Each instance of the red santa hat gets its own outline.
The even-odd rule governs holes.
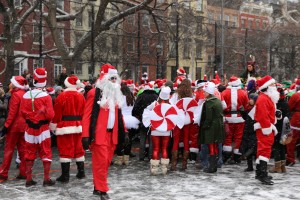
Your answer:
[[[48,87],[46,90],[47,93],[50,94],[55,94],[55,91],[53,87]]]
[[[27,83],[27,80],[22,76],[13,76],[10,81],[11,81],[12,84],[16,87],[20,89],[26,90],[30,88],[29,87]]]
[[[33,85],[36,87],[37,87],[41,88],[46,86],[47,80],[46,81],[47,75],[47,70],[46,72],[45,68],[38,68],[34,70],[34,81]]]
[[[265,76],[262,78],[258,80],[257,79],[257,83],[259,91],[260,91],[266,88],[272,84],[274,84],[276,82],[275,79],[274,79],[270,76],[266,75],[268,76]]]
[[[149,83],[145,83],[147,84],[143,84],[142,87],[144,90],[153,90],[153,85]]]
[[[221,82],[216,79],[213,79],[209,82],[211,82],[218,86],[220,83]]]
[[[170,97],[171,90],[170,87],[162,87],[160,91],[159,98],[163,100],[168,100]]]
[[[240,79],[234,76],[232,76],[229,81],[228,84],[228,85],[236,87],[241,85],[242,84]]]
[[[98,78],[102,79],[105,75],[117,75],[118,73],[118,72],[115,67],[110,64],[107,63],[107,64],[102,65],[100,72],[100,77]]]
[[[207,75],[205,73],[203,80],[206,80],[207,82]]]
[[[186,73],[184,69],[183,68],[179,68],[177,71],[178,74],[181,75],[186,75]]]
[[[158,79],[155,81],[155,85],[157,88],[161,88],[161,87],[163,84],[163,80],[162,79]]]
[[[300,76],[296,81],[296,86],[299,87],[300,87]]]
[[[75,89],[81,86],[81,83],[77,76],[70,76],[72,77],[67,77],[64,82],[65,86],[68,88],[75,88]]]
[[[212,95],[214,95],[216,85],[212,82],[209,82],[205,83],[203,90],[208,93]]]
[[[185,76],[178,76],[176,82],[178,85],[185,79]]]

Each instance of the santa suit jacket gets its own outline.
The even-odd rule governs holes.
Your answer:
[[[21,112],[20,106],[22,98],[25,93],[25,91],[21,89],[16,88],[12,90],[12,92],[9,104],[8,110],[8,114],[7,118],[5,122],[5,127],[7,127],[8,128],[10,132],[25,132],[25,125],[26,127],[25,119],[22,117]]]
[[[244,120],[241,115],[240,111],[239,111],[242,105],[245,109],[249,101],[247,93],[239,87],[234,87],[228,86],[227,89],[222,92],[222,94],[227,106],[225,110],[224,108],[224,113],[226,121],[229,123],[240,123],[244,122]]]
[[[109,109],[107,109],[100,107],[100,110],[98,114],[98,117],[95,129],[95,141],[94,141],[96,145],[106,145],[106,140],[105,140],[108,121],[109,113]],[[94,100],[96,91],[95,87],[88,92],[82,122],[82,135],[83,139],[85,137],[89,138],[90,136],[90,132],[91,116],[93,108]],[[118,144],[118,108],[116,105],[115,110],[115,120],[112,135],[113,144]]]
[[[254,130],[261,130],[264,135],[268,135],[272,133],[274,130],[275,135],[277,134],[277,130],[274,124],[276,124],[276,119],[275,114],[276,108],[274,103],[271,99],[270,97],[263,93],[260,93],[260,94],[257,100],[256,105],[254,117],[254,119],[256,122],[254,125]]]
[[[289,100],[288,104],[289,104],[290,111],[292,112],[292,117],[290,122],[291,126],[291,128],[296,130],[300,130],[300,91],[299,91],[294,94],[293,94]]]
[[[50,126],[51,130],[56,130],[55,134],[58,135],[70,134],[74,134],[78,133],[81,134],[82,130],[81,119],[78,118],[82,118],[84,112],[85,100],[84,96],[75,89],[68,88],[56,98],[54,106],[55,115]],[[74,118],[74,117],[79,119],[75,120],[65,120],[63,119],[70,118]]]

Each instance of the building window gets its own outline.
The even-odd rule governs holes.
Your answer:
[[[148,66],[147,65],[143,65],[142,68],[142,74],[146,72],[147,74],[148,72]]]
[[[213,56],[212,55],[208,55],[208,65],[211,66],[212,66],[213,60]]]
[[[218,15],[218,19],[217,23],[220,24],[221,24],[222,15],[220,14]]]
[[[82,26],[82,14],[78,14],[76,18],[76,26]]]
[[[15,41],[18,42],[22,42],[22,31],[20,26],[20,30],[15,32]]]
[[[188,59],[190,54],[190,39],[185,39],[184,42],[183,55],[184,59]]]
[[[214,14],[210,12],[208,14],[208,21],[209,19],[208,23],[213,24],[214,22]]]
[[[129,36],[128,39],[127,47],[128,45],[127,49],[128,47],[128,52],[133,52],[134,50],[134,37],[133,36]]]
[[[202,48],[203,44],[202,41],[196,41],[196,58],[198,59],[202,59]]]
[[[241,19],[241,23],[242,29],[246,29],[246,19]]]
[[[203,0],[197,0],[196,11],[201,12],[203,11]]]
[[[171,42],[169,44],[169,57],[171,58],[175,58],[176,54],[175,46],[175,42],[174,38],[171,38]]]
[[[237,16],[233,16],[232,26],[235,27],[237,26],[237,18],[238,20]]]
[[[191,8],[191,4],[190,0],[185,0],[187,1],[183,1],[183,5],[185,9],[190,9]]]
[[[88,27],[91,28],[92,24],[92,12],[89,12],[88,15]]]
[[[40,67],[41,67],[45,66],[43,65],[44,61],[42,58],[41,62],[41,64],[39,59],[34,59],[33,62],[33,69],[36,69]]]
[[[21,0],[14,0],[14,6],[17,7],[21,7]]]
[[[265,21],[263,21],[263,29],[266,29],[267,27],[267,22]]]
[[[142,26],[149,26],[149,16],[146,14],[144,14],[142,20]]]
[[[189,71],[190,67],[186,66],[183,67],[187,75],[189,74]]]
[[[64,39],[64,28],[62,27],[63,28],[58,28],[59,34],[63,41]]]
[[[53,75],[54,73],[54,78],[58,78],[58,77],[61,73],[62,69],[62,65],[61,61],[55,61],[54,66],[54,71]]]
[[[77,63],[75,69],[75,74],[79,74],[80,76],[82,73],[82,63]]]
[[[248,28],[249,30],[253,29],[253,20],[252,19],[248,20],[249,25],[248,23]]]
[[[256,20],[256,29],[260,29],[260,20]]]
[[[134,19],[135,15],[133,14],[128,16],[127,17],[127,23],[131,25],[134,25],[135,21],[135,17]]]
[[[64,10],[64,0],[57,0],[57,8],[62,9],[60,10]]]
[[[203,20],[202,16],[197,16],[197,27],[196,34],[201,34],[202,32],[202,28]]]
[[[15,64],[14,71],[14,75],[20,76],[21,75],[22,75],[24,68],[24,63],[21,61],[17,61]]]
[[[33,43],[39,43],[40,32],[39,29],[39,23],[35,22],[33,22],[33,31],[34,35],[33,39]],[[42,35],[43,31],[43,27],[42,26],[42,34],[41,32],[42,36],[42,44],[44,44],[43,38],[44,39],[43,33]]]
[[[142,41],[142,53],[147,54],[149,53],[149,39],[145,38],[143,38]]]
[[[230,21],[229,23],[230,19],[229,21],[229,16],[227,15],[225,15],[225,26],[227,26],[228,28]]]

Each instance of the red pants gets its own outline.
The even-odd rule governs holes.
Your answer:
[[[61,162],[71,162],[71,159],[74,158],[77,162],[84,161],[84,156],[85,152],[82,146],[82,143],[81,138],[82,140],[81,134],[66,134],[64,135],[58,135],[57,138],[57,146],[59,151],[60,161]]]
[[[296,144],[300,142],[300,130],[297,130],[293,129],[292,132],[293,136],[291,137],[293,137],[291,142],[290,143],[286,145],[287,151],[287,157],[286,159],[290,162],[296,163],[295,162],[295,150]],[[300,161],[300,158],[299,159]]]
[[[180,138],[181,135],[183,135],[184,151],[189,151],[189,140],[190,130],[192,125],[190,124],[188,125],[184,125],[182,129],[180,129],[176,126],[173,131],[173,146],[172,151],[177,151],[178,149]]]
[[[24,133],[22,132],[8,132],[6,136],[4,151],[4,157],[3,162],[0,168],[0,175],[2,175],[4,177],[8,177],[8,173],[12,159],[14,152],[16,145],[19,155],[21,161],[19,169],[21,177],[22,176],[26,176],[26,172],[25,155],[25,144]]]
[[[230,132],[226,135],[223,147],[223,151],[228,152],[232,152],[232,146],[233,140],[235,144],[234,151],[235,154],[240,154],[239,151],[240,146],[242,139],[245,124],[244,122],[242,123],[228,123],[229,131]]]
[[[167,149],[170,138],[170,136],[151,136],[153,148],[152,157],[153,160],[159,160],[159,154],[161,149],[162,154],[162,158],[166,159],[168,158],[168,154]]]
[[[94,188],[102,192],[107,192],[109,189],[107,181],[108,171],[110,165],[114,154],[114,152],[116,145],[113,144],[112,139],[112,133],[106,132],[105,144],[101,145],[99,145],[93,144],[91,149],[92,153],[92,166],[93,176]]]
[[[271,156],[272,146],[274,142],[274,132],[268,135],[264,135],[261,130],[262,129],[258,129],[257,131],[256,129],[257,143],[257,158],[256,162],[259,163],[259,160],[263,160],[264,161],[269,162],[270,156]]]
[[[198,124],[191,124],[189,137],[190,145],[190,152],[198,153],[199,152],[198,139],[199,132],[199,128]]]
[[[209,154],[211,156],[218,155],[219,151],[218,147],[218,143],[211,143],[213,144],[208,144]]]

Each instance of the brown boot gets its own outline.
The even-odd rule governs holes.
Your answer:
[[[177,162],[178,158],[178,151],[172,151],[172,155],[171,166],[171,171],[176,171]]]
[[[268,171],[271,173],[282,173],[281,165],[281,161],[277,161],[276,163],[275,161],[275,166],[270,170]]]
[[[286,167],[285,166],[286,162],[287,161],[283,160],[281,162],[281,167],[282,173],[286,173]]]
[[[188,169],[187,168],[187,162],[189,155],[189,151],[184,151],[182,165],[182,170]]]

